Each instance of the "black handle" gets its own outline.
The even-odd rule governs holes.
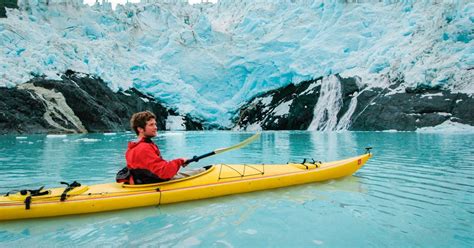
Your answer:
[[[189,159],[185,162],[185,166],[186,165],[193,162],[197,162],[201,159],[217,154],[213,151],[199,156],[193,156],[193,158]]]

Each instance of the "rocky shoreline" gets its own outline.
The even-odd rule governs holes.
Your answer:
[[[344,78],[338,75],[333,75],[328,77],[302,82],[297,85],[291,84],[285,87],[268,92],[256,97],[239,109],[238,113],[234,120],[236,124],[234,130],[310,130],[333,131],[337,130],[370,131],[395,130],[400,131],[413,131],[419,128],[436,126],[448,120],[457,123],[474,125],[474,98],[470,95],[462,93],[455,93],[439,88],[432,88],[421,86],[414,88],[404,87],[402,78],[390,80],[390,88],[366,88],[357,77]]]
[[[179,116],[174,110],[166,108],[163,104],[153,98],[133,88],[125,91],[113,92],[101,79],[68,70],[59,80],[50,80],[38,77],[31,80],[14,88],[0,88],[0,134],[62,133],[114,132],[130,130],[129,125],[129,120],[132,114],[139,111],[149,110],[157,114],[157,125],[160,130],[166,130],[168,117],[172,116],[182,120],[183,130],[202,130],[203,126],[200,122],[192,119],[188,116]]]
[[[453,93],[447,90],[422,86],[414,88],[405,87],[402,79],[391,80],[388,88],[367,88],[358,77],[343,78],[339,74],[326,77],[322,77],[272,90],[255,97],[239,109],[233,121],[234,125],[233,130],[307,130],[330,131],[342,130],[363,131],[380,131],[384,130],[413,131],[419,128],[436,126],[448,121],[474,126],[473,96],[462,93]],[[0,134],[67,133],[114,132],[129,130],[129,118],[135,112],[149,110],[157,114],[157,125],[160,130],[184,130],[229,129],[225,127],[211,126],[204,121],[187,115],[181,116],[172,109],[168,108],[158,100],[133,88],[123,91],[114,92],[99,78],[72,71],[68,71],[61,76],[61,80],[53,80],[37,77],[14,88],[0,88]]]

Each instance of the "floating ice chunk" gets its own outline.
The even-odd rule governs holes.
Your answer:
[[[458,133],[462,134],[469,133],[474,133],[474,126],[472,126],[465,124],[454,122],[447,120],[441,124],[433,127],[427,127],[419,128],[415,131],[421,133]]]
[[[192,247],[199,246],[201,244],[201,240],[195,237],[188,237],[177,244],[177,246],[184,247]]]
[[[319,240],[313,240],[313,243],[317,245],[322,245],[325,243],[323,241]]]
[[[225,247],[230,247],[230,248],[234,247],[230,242],[223,240],[216,240],[215,243],[219,244],[221,244],[216,246]]]
[[[170,132],[166,131],[168,132],[163,132],[159,134],[159,137],[163,136],[167,137],[165,136],[183,136],[184,134],[180,132]]]
[[[247,229],[240,232],[247,234],[252,235],[253,235],[257,234],[257,230],[253,229]]]
[[[77,142],[84,142],[89,143],[96,142],[100,141],[100,139],[86,138],[83,138],[75,140]]]
[[[34,144],[34,142],[28,141],[20,141],[20,143],[25,144],[30,144],[28,145]]]
[[[45,137],[50,138],[65,138],[68,136],[64,134],[49,134]]]

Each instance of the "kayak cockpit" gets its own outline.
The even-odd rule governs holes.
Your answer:
[[[178,173],[174,178],[168,181],[150,184],[134,184],[134,185],[122,183],[122,187],[127,188],[143,188],[160,186],[190,180],[204,175],[209,173],[215,169],[215,165],[208,165],[210,166],[205,166],[201,168],[186,171]]]

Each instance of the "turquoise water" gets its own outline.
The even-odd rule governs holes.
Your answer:
[[[474,243],[474,134],[442,134],[363,132],[324,133],[312,132],[263,132],[261,139],[241,149],[214,156],[191,166],[196,167],[214,163],[283,163],[311,158],[323,161],[337,160],[364,153],[364,146],[374,146],[373,157],[364,167],[351,177],[324,182],[177,204],[87,215],[0,223],[0,247],[19,246],[48,247],[53,246],[112,246],[125,245],[151,247],[378,247],[472,247]],[[131,133],[118,133],[113,135],[96,134],[49,137],[38,135],[20,137],[0,135],[0,192],[21,188],[36,188],[43,185],[58,187],[60,181],[78,181],[85,185],[114,181],[115,172],[124,166],[124,155],[127,140],[135,138]],[[160,147],[165,158],[189,157],[240,142],[252,134],[232,132],[162,132],[155,140]]]

